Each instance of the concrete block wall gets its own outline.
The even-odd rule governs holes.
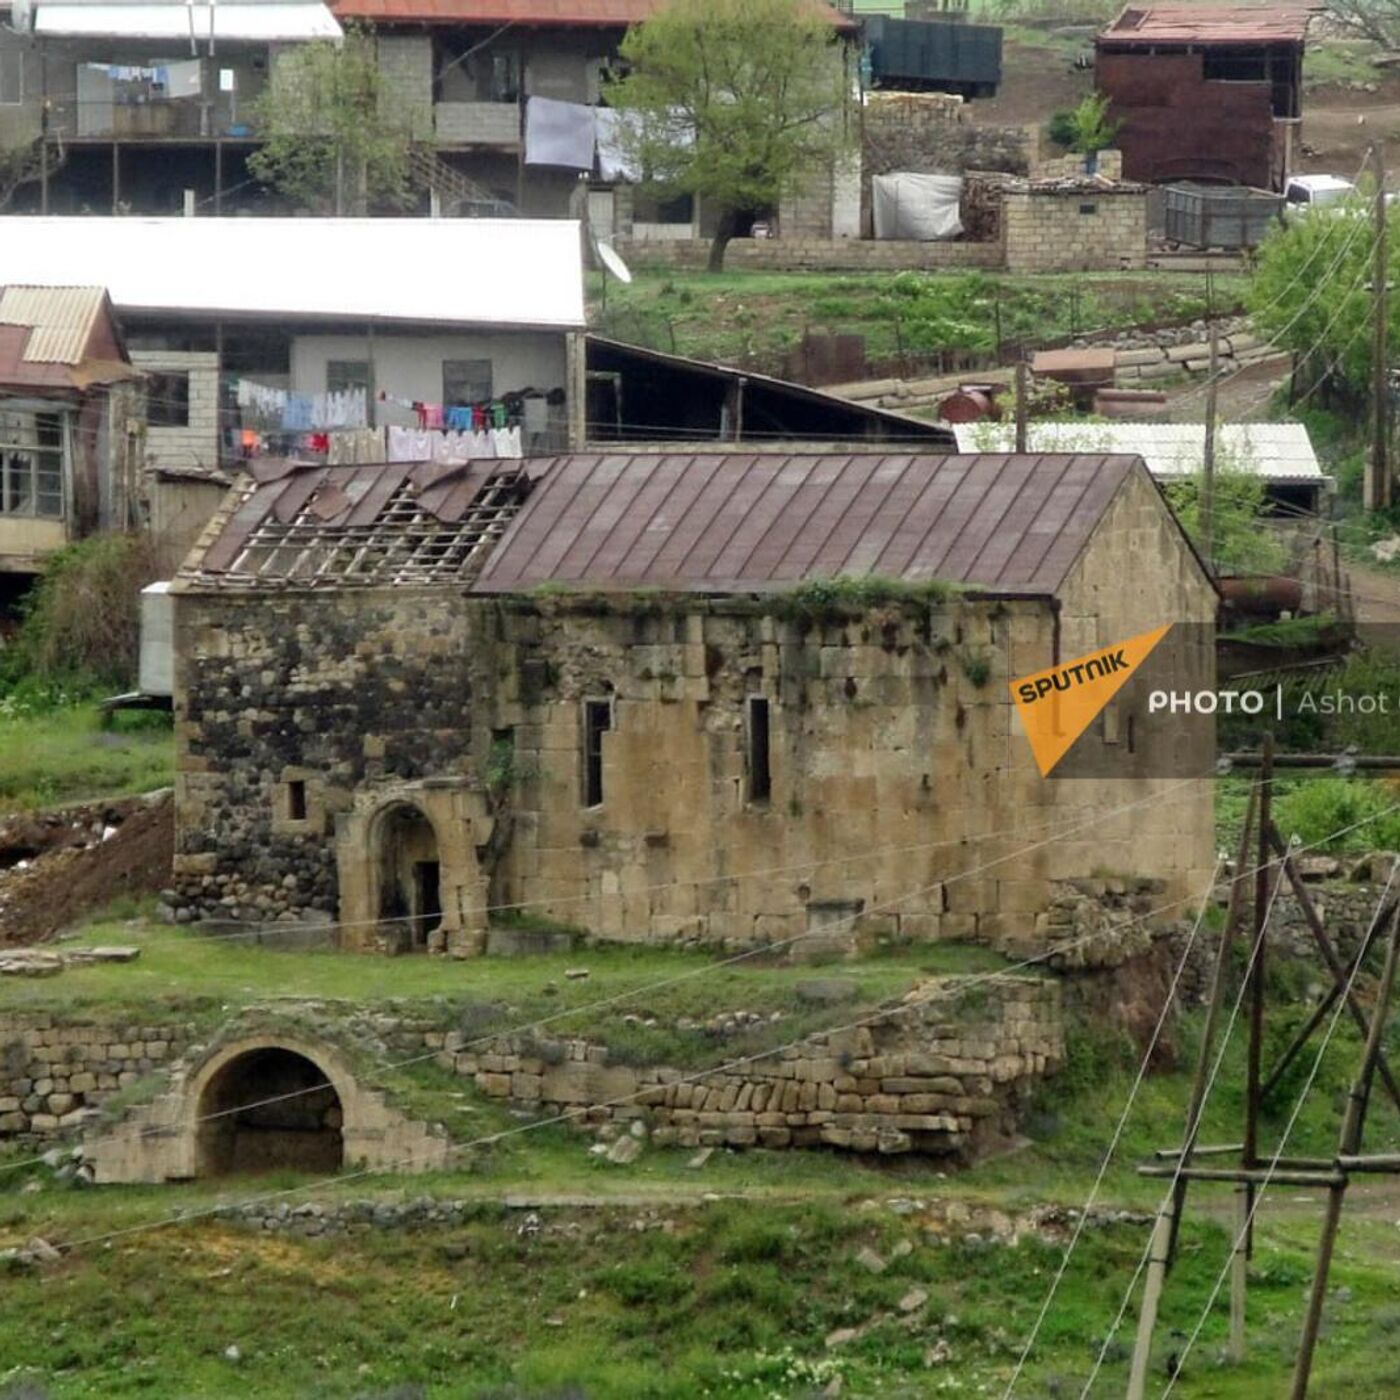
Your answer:
[[[189,377],[189,408],[187,425],[183,427],[147,427],[146,436],[148,465],[175,467],[217,467],[219,463],[219,356],[214,352],[153,350],[130,351],[131,361],[137,368],[154,373],[187,373]]]
[[[1002,265],[1003,255],[1000,243],[932,242],[785,237],[772,239],[735,239],[728,247],[725,266],[735,269],[788,270],[912,270],[962,268],[994,269]],[[709,240],[684,239],[664,240],[619,240],[622,254],[639,265],[701,269],[707,264]]]
[[[465,144],[516,147],[520,140],[520,111],[517,104],[494,102],[444,102],[436,105],[433,112],[437,141],[446,144]]]
[[[433,130],[433,62],[432,39],[428,34],[380,35],[376,37],[377,56],[381,85],[381,109],[403,121],[415,136],[425,137]]]
[[[1003,197],[1003,231],[1006,270],[1013,272],[1038,272],[1143,268],[1147,260],[1147,191],[1140,187],[1031,188],[1007,189]]]

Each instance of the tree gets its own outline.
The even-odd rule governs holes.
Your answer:
[[[1400,0],[1331,0],[1328,8],[1332,17],[1348,29],[1389,49],[1400,47]]]
[[[1260,245],[1245,299],[1258,333],[1281,348],[1295,352],[1295,389],[1322,383],[1358,399],[1368,391],[1371,364],[1372,262],[1374,252],[1371,197],[1364,193],[1358,198],[1306,213],[1281,225]],[[1389,243],[1390,281],[1400,275],[1400,216],[1392,207]],[[1389,300],[1388,341],[1393,350],[1400,345],[1400,297]]]
[[[7,209],[20,189],[25,185],[39,181],[43,177],[44,165],[43,137],[7,146],[0,145],[0,211]],[[49,173],[51,174],[64,163],[64,152],[61,145],[49,153]]]
[[[626,114],[619,140],[631,158],[657,187],[697,195],[717,205],[721,219],[710,252],[709,270],[718,271],[742,216],[766,212],[838,156],[848,141],[842,118],[849,95],[842,54],[828,21],[800,0],[669,0],[665,7],[626,34],[619,52],[629,72],[607,88],[608,104]]]
[[[342,41],[319,41],[284,53],[278,60],[270,83],[255,107],[254,121],[264,145],[248,159],[252,175],[321,213],[365,213],[372,204],[405,207],[414,201],[414,134],[407,110],[395,107],[381,78],[375,43],[370,34],[350,28]]]
[[[1067,114],[1066,133],[1070,150],[1088,157],[1111,146],[1121,124],[1107,119],[1110,100],[1106,95],[1091,92],[1085,95],[1078,105]]]

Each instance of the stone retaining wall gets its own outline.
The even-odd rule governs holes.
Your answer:
[[[194,1037],[194,1027],[184,1023],[72,1022],[51,1014],[12,1014],[0,1018],[0,1141],[35,1139],[74,1130],[89,1122],[108,1098],[176,1059]]]
[[[442,1050],[442,1061],[488,1096],[543,1115],[568,1114],[589,1130],[641,1120],[657,1145],[696,1146],[831,1147],[864,1152],[968,1155],[1015,1132],[1019,1110],[1036,1083],[1064,1060],[1064,1040],[1059,983],[1033,978],[1009,978],[959,991],[965,979],[946,978],[919,986],[898,1006],[855,1029],[814,1034],[799,1044],[724,1070],[691,1072],[664,1066],[639,1068],[610,1062],[607,1049],[581,1040],[553,1041],[505,1037],[469,1048],[466,1033],[427,1034],[425,1045]]]
[[[1000,243],[929,242],[897,240],[797,238],[735,239],[729,244],[726,256],[726,269],[783,271],[822,270],[876,271],[891,270],[935,270],[963,268],[995,269],[1003,266],[1004,254]],[[626,260],[635,265],[703,269],[709,257],[709,240],[643,240],[619,239],[616,245]]]

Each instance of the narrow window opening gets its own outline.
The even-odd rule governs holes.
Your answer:
[[[748,752],[747,756],[748,800],[755,803],[769,801],[772,789],[770,701],[762,697],[749,697],[747,709],[747,726]]]
[[[307,816],[307,803],[306,782],[302,780],[293,780],[288,783],[288,811],[289,819],[295,821],[305,821]]]
[[[1127,751],[1131,754],[1137,753],[1136,745],[1135,717],[1130,714],[1126,720],[1125,730]]]
[[[603,782],[603,735],[612,729],[612,706],[609,700],[589,700],[584,702],[584,807],[599,806],[604,801]]]

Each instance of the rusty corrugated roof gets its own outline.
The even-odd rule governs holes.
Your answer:
[[[182,577],[222,586],[357,586],[451,582],[470,577],[505,529],[522,499],[527,474],[521,462],[491,459],[463,464],[402,463],[332,466],[277,460],[256,461],[241,495],[226,508],[215,538],[181,570]]]
[[[551,582],[602,588],[650,587],[715,593],[760,591],[821,577],[876,575],[913,581],[938,579],[1008,594],[1053,595],[1121,485],[1142,459],[1123,455],[990,455],[870,454],[759,455],[731,452],[699,455],[583,454],[541,460],[541,480],[476,579],[475,592],[512,592]]]
[[[44,286],[7,286],[0,289],[0,324],[31,328],[21,359],[26,363],[76,365],[86,358],[90,340],[106,300],[105,290],[100,287]]]
[[[338,18],[346,20],[362,19],[383,22],[411,22],[450,25],[522,25],[563,28],[576,27],[626,27],[643,21],[656,11],[663,0],[331,0],[331,8]],[[813,0],[814,9],[827,17],[835,28],[853,31],[857,22],[818,0]]]
[[[1226,45],[1304,42],[1310,18],[1326,7],[1319,5],[1220,6],[1170,5],[1162,6],[1130,5],[1123,10],[1098,37],[1099,44],[1109,43],[1115,47],[1160,44]]]

